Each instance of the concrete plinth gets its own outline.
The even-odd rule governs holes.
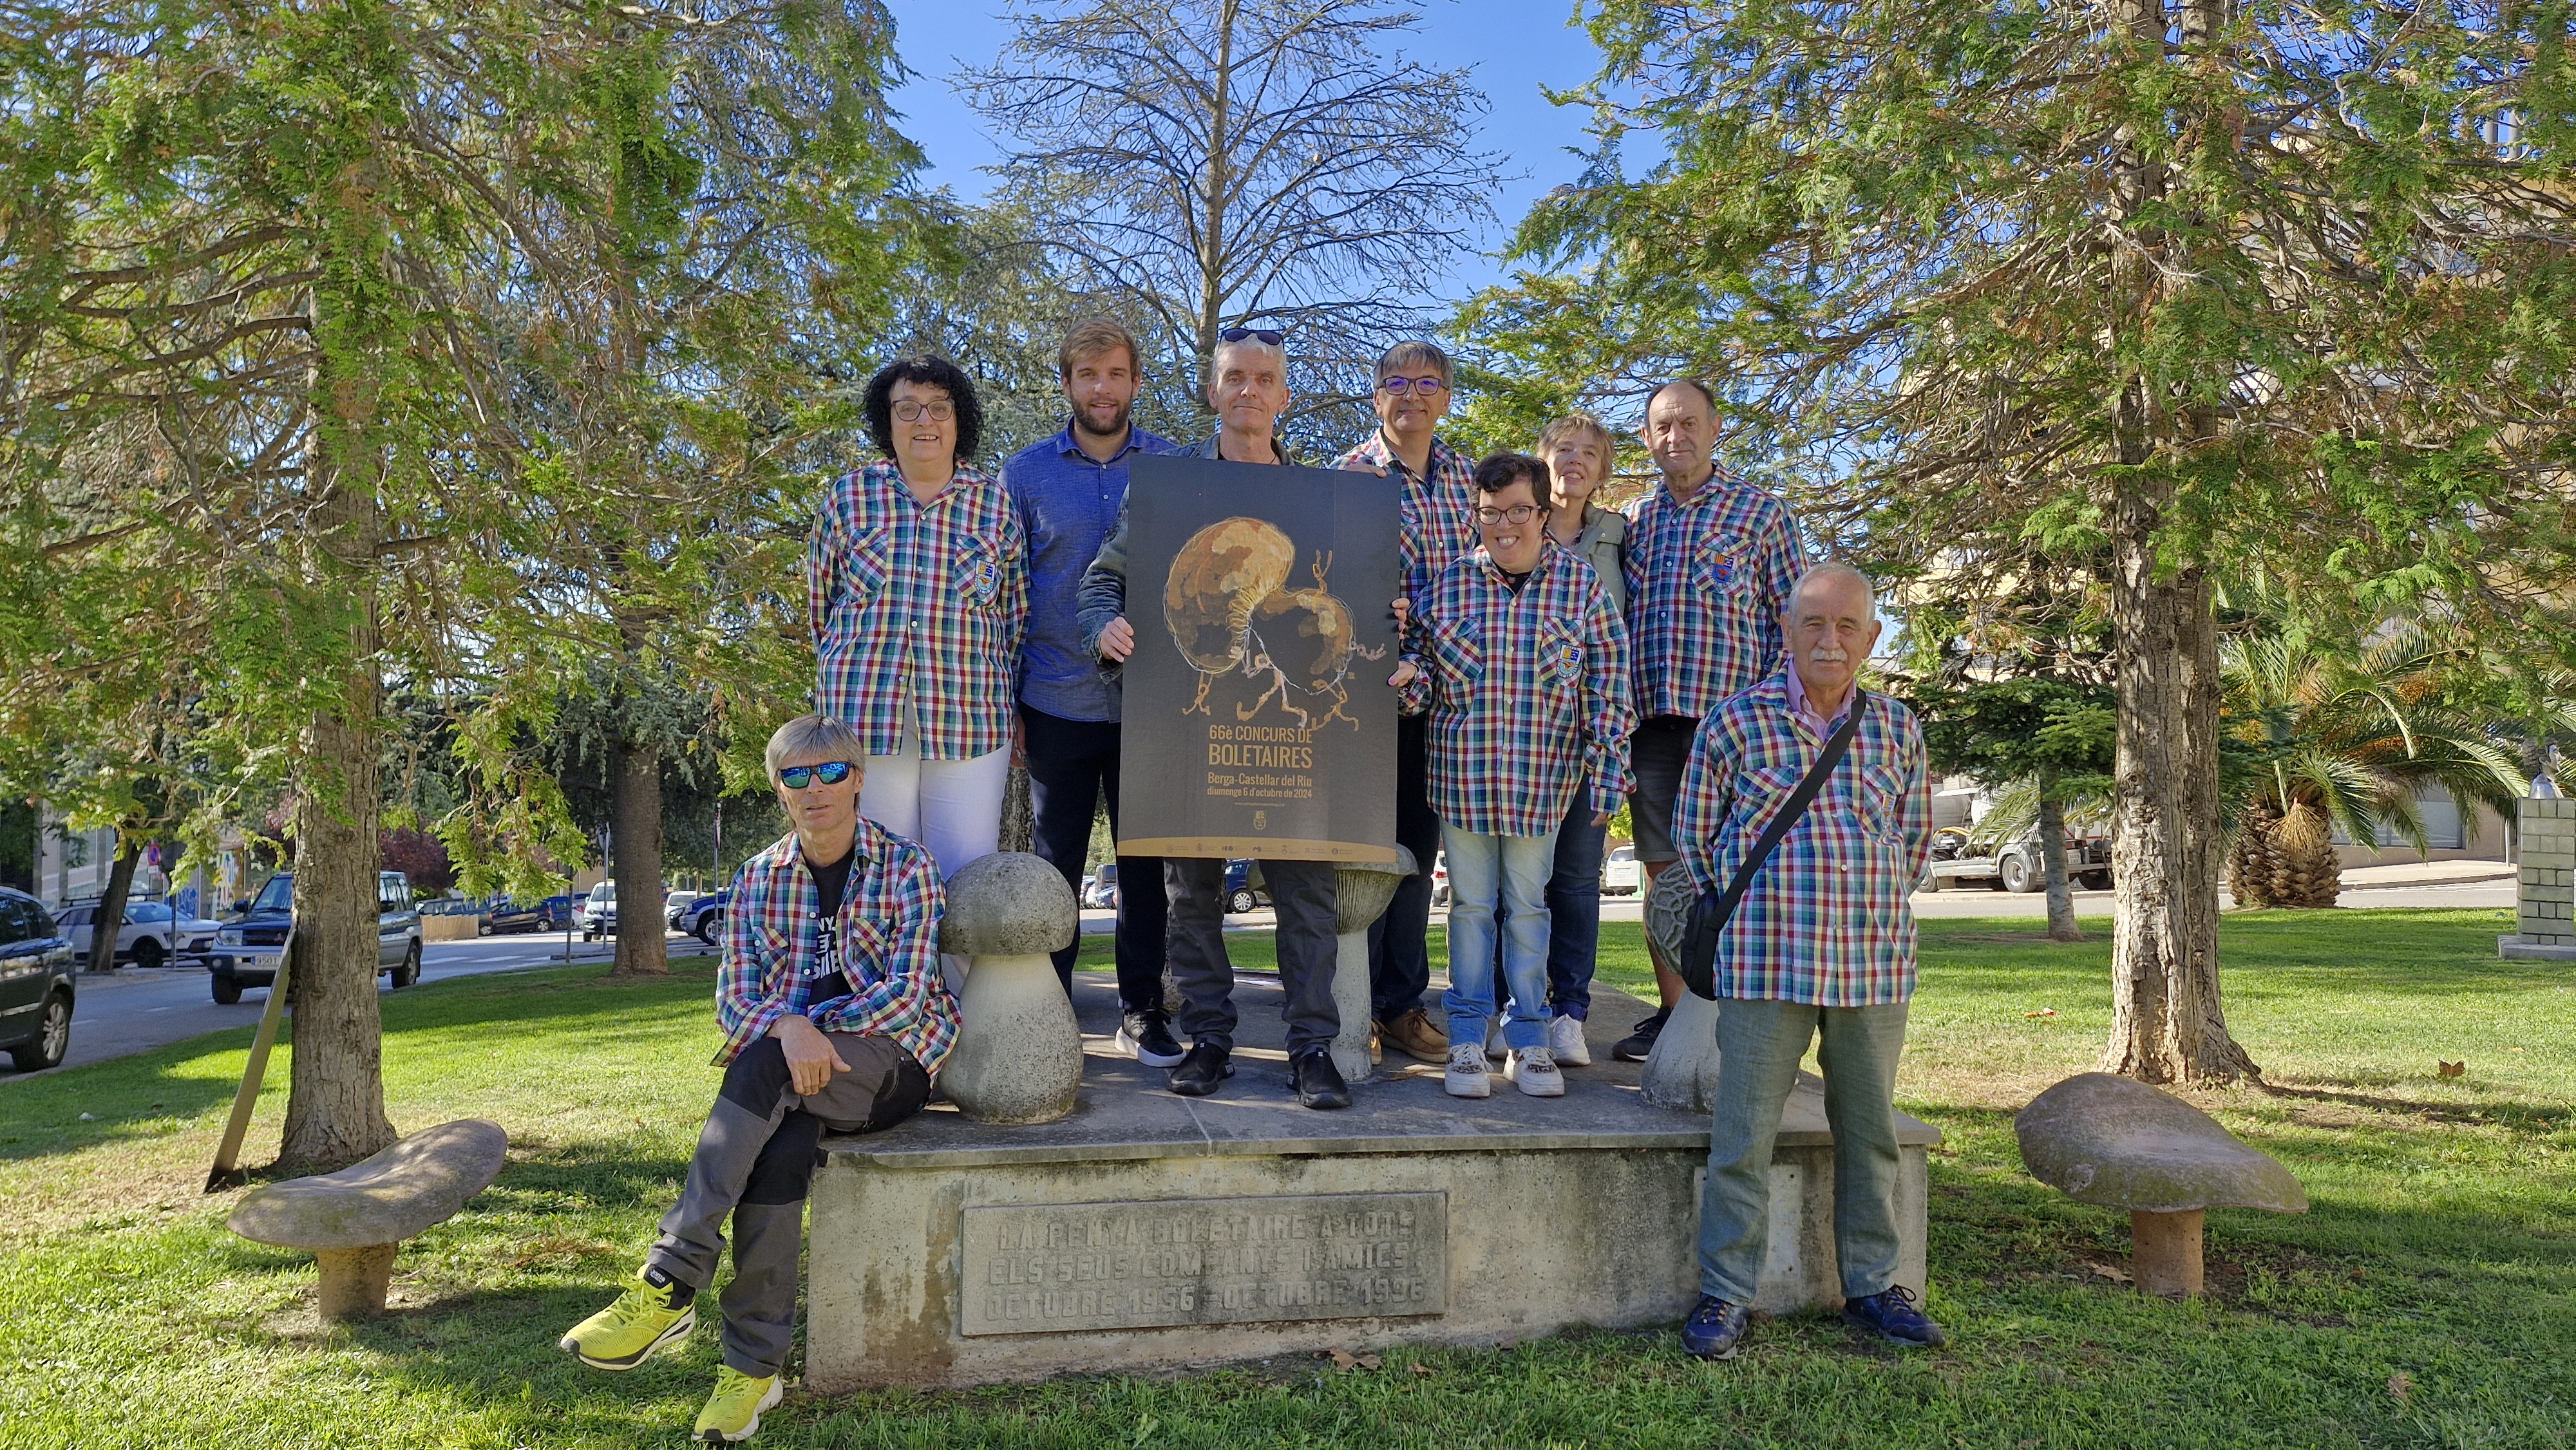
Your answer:
[[[2518,868],[2517,935],[2499,938],[2500,954],[2507,959],[2576,960],[2576,799],[2546,797],[2517,800]]]
[[[1589,1027],[1597,1066],[1570,1069],[1564,1098],[1448,1099],[1436,1067],[1389,1062],[1346,1112],[1307,1112],[1288,1095],[1276,977],[1239,977],[1238,1073],[1213,1098],[1183,1099],[1110,1045],[1118,1021],[1114,984],[1088,973],[1075,986],[1088,1059],[1075,1112],[1051,1124],[1013,1128],[973,1122],[942,1105],[880,1136],[829,1139],[813,1191],[806,1381],[818,1390],[1027,1381],[1065,1372],[1182,1367],[1325,1348],[1489,1342],[1583,1324],[1623,1327],[1678,1323],[1695,1298],[1698,1193],[1706,1152],[1705,1122],[1642,1103],[1636,1065],[1614,1062],[1608,1048],[1647,1013],[1644,1003],[1597,986]],[[1840,1304],[1831,1233],[1833,1171],[1818,1082],[1806,1079],[1788,1104],[1774,1159],[1773,1243],[1755,1309],[1782,1314]],[[1938,1131],[1900,1113],[1902,1282],[1920,1291],[1925,1284],[1926,1150]]]

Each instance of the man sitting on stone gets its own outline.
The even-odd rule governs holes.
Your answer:
[[[1340,1021],[1333,994],[1337,949],[1337,866],[1326,861],[1265,860],[1262,867],[1277,913],[1276,954],[1284,993],[1291,1089],[1304,1107],[1330,1110],[1350,1106],[1349,1088],[1329,1055]],[[1168,910],[1167,962],[1185,1001],[1181,1024],[1195,1041],[1168,1081],[1174,1094],[1208,1096],[1233,1072],[1231,1057],[1237,1014],[1232,998],[1233,974],[1222,935],[1226,862],[1217,858],[1164,857]],[[1218,418],[1218,431],[1185,455],[1249,464],[1284,466],[1296,461],[1274,430],[1290,399],[1282,334],[1271,329],[1225,328],[1209,364],[1208,399]],[[1124,505],[1116,527],[1080,586],[1078,616],[1085,645],[1110,671],[1120,668],[1136,649],[1136,633],[1126,617],[1128,522]]]
[[[745,1441],[783,1394],[779,1376],[790,1347],[798,1284],[804,1205],[820,1132],[869,1133],[919,1112],[958,1030],[957,1005],[945,986],[937,953],[943,902],[941,879],[926,849],[858,815],[865,744],[847,723],[810,714],[781,726],[767,744],[767,769],[794,831],[744,864],[733,885],[716,999],[725,1074],[676,1204],[665,1215],[633,1289],[565,1335],[560,1346],[594,1368],[622,1372],[684,1339],[695,1325],[695,1299],[714,1278],[728,1214],[734,1233],[734,1275],[722,1295],[724,1365],[692,1436],[711,1443]]]
[[[1825,1108],[1836,1156],[1834,1231],[1846,1322],[1906,1345],[1941,1345],[1947,1338],[1895,1279],[1901,1248],[1894,1200],[1900,1162],[1892,1094],[1916,972],[1916,932],[1909,895],[1927,865],[1931,832],[1924,740],[1911,712],[1885,694],[1857,692],[1854,678],[1880,636],[1871,583],[1853,568],[1828,562],[1800,576],[1780,617],[1786,660],[1770,677],[1722,702],[1698,728],[1672,817],[1679,861],[1696,893],[1722,892],[1849,711],[1863,712],[1844,758],[1750,884],[1716,948],[1720,1072],[1699,1238],[1701,1295],[1682,1332],[1687,1353],[1718,1361],[1737,1354],[1765,1260],[1774,1138],[1809,1042],[1820,1036]]]

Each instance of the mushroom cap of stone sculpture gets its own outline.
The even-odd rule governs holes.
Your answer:
[[[1395,846],[1396,862],[1392,867],[1344,864],[1337,868],[1336,934],[1347,933],[1368,928],[1386,910],[1403,880],[1415,874],[1418,864],[1407,847]]]
[[[312,1251],[357,1249],[397,1243],[450,1218],[493,1181],[505,1161],[507,1138],[501,1126],[485,1120],[459,1120],[425,1129],[360,1162],[338,1171],[266,1185],[247,1194],[227,1218],[229,1230],[251,1241]]]
[[[1067,945],[1079,931],[1079,905],[1057,869],[1036,855],[1022,852],[993,852],[965,865],[947,879],[940,949],[945,954],[976,956],[1048,954]]]
[[[2210,1208],[2250,1208],[2281,1212],[2306,1212],[2304,1188],[2283,1165],[2237,1139],[2207,1114],[2149,1085],[2106,1073],[2085,1073],[2063,1081],[2040,1094],[2014,1120],[2021,1154],[2032,1175],[2078,1200],[2147,1213],[2168,1213]]]

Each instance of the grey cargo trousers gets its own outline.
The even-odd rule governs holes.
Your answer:
[[[725,1245],[722,1224],[732,1217],[734,1274],[721,1296],[724,1362],[743,1374],[761,1378],[779,1373],[792,1346],[804,1208],[822,1130],[859,1134],[889,1127],[919,1112],[930,1094],[930,1077],[902,1047],[888,1038],[836,1032],[824,1035],[851,1070],[835,1073],[824,1093],[796,1096],[781,1046],[775,1038],[760,1037],[730,1063],[676,1203],[664,1216],[646,1261],[701,1294],[710,1286]]]

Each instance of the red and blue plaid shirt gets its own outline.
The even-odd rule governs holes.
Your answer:
[[[856,853],[839,912],[825,931],[818,890],[802,859],[800,839],[791,833],[746,862],[732,885],[716,994],[718,1022],[727,1036],[715,1060],[721,1066],[769,1031],[784,1014],[800,1013],[824,1030],[890,1037],[927,1071],[935,1074],[957,1038],[958,1008],[945,983],[937,951],[945,898],[936,865],[924,848],[861,817],[854,842]],[[851,993],[814,1001],[814,983],[839,972]]]
[[[894,462],[878,461],[831,483],[808,545],[809,621],[818,654],[817,710],[853,725],[872,755],[895,755],[908,724],[916,729],[924,759],[974,759],[1007,745],[1012,733],[1015,676],[1027,618],[1028,553],[1025,533],[1005,487],[991,476],[961,464],[948,488],[925,507],[914,500]]]
[[[1422,597],[1448,564],[1482,546],[1472,518],[1474,505],[1474,462],[1435,436],[1427,460],[1427,477],[1415,475],[1395,452],[1380,429],[1341,456],[1335,466],[1345,468],[1363,465],[1384,468],[1399,490],[1400,550],[1404,595],[1418,611]]]
[[[1634,698],[1640,714],[1702,717],[1722,702],[1764,678],[1780,663],[1779,617],[1806,562],[1795,522],[1784,502],[1718,469],[1687,503],[1677,502],[1662,485],[1627,506],[1627,617],[1634,661]]]
[[[1636,722],[1629,694],[1625,628],[1588,562],[1551,543],[1519,592],[1512,591],[1482,545],[1445,568],[1418,603],[1424,658],[1407,654],[1420,673],[1400,691],[1407,714],[1431,710],[1427,799],[1443,821],[1463,831],[1531,837],[1556,830],[1587,775],[1596,811],[1616,812],[1628,787],[1627,740]]]
[[[1916,980],[1916,927],[1909,900],[1928,863],[1932,835],[1924,742],[1912,712],[1884,694],[1871,692],[1845,758],[1751,882],[1719,944],[1714,969],[1719,998],[1782,1000],[1828,1007],[1880,1006],[1910,999]],[[1672,826],[1682,865],[1697,892],[1721,891],[1815,760],[1825,740],[1793,710],[1784,664],[1762,682],[1724,702],[1699,728],[1678,791]]]

